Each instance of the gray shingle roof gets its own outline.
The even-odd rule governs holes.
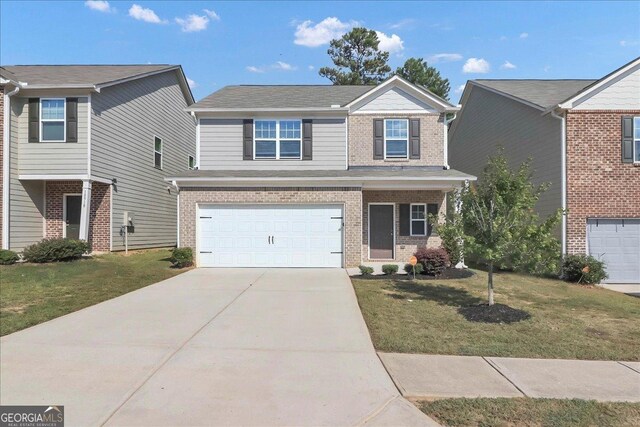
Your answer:
[[[11,79],[34,85],[59,86],[69,85],[90,86],[108,83],[148,73],[178,67],[174,65],[157,64],[155,65],[23,65],[1,66],[5,71],[10,73],[15,77]]]
[[[295,109],[308,108],[329,108],[333,105],[343,106],[371,90],[374,86],[326,85],[239,85],[224,87],[201,100],[192,106],[193,109],[226,109],[230,108],[245,109],[253,108],[266,109],[291,108]]]
[[[495,90],[512,96],[536,105],[544,109],[550,108],[558,104],[592,84],[598,80],[583,80],[579,79],[567,80],[490,80],[480,79],[472,81],[479,85],[488,87]]]

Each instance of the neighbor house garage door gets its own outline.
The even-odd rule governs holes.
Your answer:
[[[343,209],[341,205],[204,205],[199,207],[198,220],[198,246],[199,266],[204,267],[342,267],[342,245]]]
[[[587,228],[588,246],[590,255],[602,260],[606,263],[606,267],[609,277],[605,282],[610,283],[640,283],[640,219],[589,219]]]

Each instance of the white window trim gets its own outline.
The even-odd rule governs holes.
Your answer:
[[[66,142],[66,98],[61,98],[49,97],[47,98],[40,98],[39,101],[39,142],[43,143],[47,143]],[[43,101],[63,101],[63,111],[64,119],[43,119],[42,112],[42,105]],[[43,122],[60,122],[63,121],[63,135],[64,135],[62,140],[43,140]]]
[[[422,237],[427,236],[427,229],[428,225],[427,220],[427,204],[425,203],[411,203],[410,206],[409,217],[410,215],[410,236],[418,236]],[[424,208],[424,212],[425,218],[423,219],[413,219],[412,213],[414,205],[415,206],[423,206]],[[424,234],[414,234],[413,231],[413,222],[424,222],[425,226],[424,227]]]
[[[163,170],[164,157],[163,153],[164,145],[163,139],[159,137],[156,135],[154,135],[153,142],[153,167],[160,170]],[[155,155],[156,153],[160,154],[160,167],[158,168],[155,163]],[[159,153],[155,148],[155,142],[157,137],[158,141],[159,139],[161,144]]]
[[[261,118],[255,119],[254,117],[253,126],[253,160],[302,160],[302,150],[303,134],[302,119],[292,119],[282,118],[278,119],[274,118]],[[276,146],[276,157],[256,157],[256,121],[276,121],[276,136],[275,140]],[[300,138],[280,138],[280,121],[291,121],[300,123]],[[298,141],[300,148],[300,157],[290,157],[280,158],[280,141]],[[261,140],[272,141],[273,139],[262,138]]]
[[[633,162],[635,164],[640,164],[640,159],[638,155],[637,148],[638,143],[640,143],[640,138],[636,138],[636,119],[639,123],[640,121],[640,116],[633,116],[632,128],[633,144],[632,150]]]
[[[190,170],[194,170],[196,165],[194,156],[188,155],[188,169]],[[191,165],[192,161],[193,159],[193,166]]]
[[[70,196],[77,196],[82,197],[82,193],[63,193],[63,222],[62,237],[66,239],[67,213],[67,197]]]
[[[409,159],[409,120],[400,118],[388,118],[383,120],[383,129],[384,151],[384,159],[394,160],[398,160]],[[397,121],[405,121],[407,124],[406,152],[406,156],[402,157],[396,156],[390,156],[392,157],[387,156],[387,132],[386,134],[387,126],[387,121],[392,121],[390,120]]]

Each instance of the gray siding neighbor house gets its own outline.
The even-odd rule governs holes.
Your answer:
[[[2,247],[18,251],[46,237],[71,237],[89,241],[94,251],[123,250],[125,243],[132,249],[175,245],[177,241],[176,214],[177,195],[163,179],[168,176],[187,169],[194,164],[196,124],[193,117],[185,111],[194,101],[180,65],[81,65],[27,66],[1,66],[0,85],[2,89],[2,204]],[[131,226],[124,232],[125,212]]]

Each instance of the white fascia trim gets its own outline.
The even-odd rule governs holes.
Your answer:
[[[20,83],[21,87],[24,89],[34,90],[55,89],[57,90],[62,89],[86,89],[92,91],[99,92],[95,85],[79,84],[61,84],[57,85],[45,84],[36,84]]]
[[[88,117],[87,115],[87,173],[90,177],[91,175],[91,135],[91,127],[92,105],[92,98],[90,93],[87,100]],[[65,122],[65,128],[66,126],[66,120]]]
[[[567,156],[566,149],[566,118],[564,114],[558,115],[555,111],[551,111],[551,116],[557,119],[561,120],[561,207],[563,211],[561,221],[562,232],[561,245],[562,249],[561,254],[565,255],[567,251],[566,233],[567,229],[567,186],[566,163]]]
[[[314,108],[310,108],[304,107],[306,108],[185,108],[183,111],[199,113],[197,112],[207,113],[205,112],[216,113],[244,112],[248,113],[257,112],[323,112],[339,112],[348,113],[349,109],[344,107]]]
[[[10,199],[10,164],[11,160],[10,155],[10,144],[11,128],[10,124],[11,106],[10,97],[18,93],[21,87],[16,87],[11,91],[4,94],[3,105],[4,105],[3,124],[3,139],[2,143],[3,157],[3,169],[1,172],[3,176],[2,198],[3,202],[2,213],[2,240],[1,245],[2,249],[9,249],[9,221]]]
[[[392,115],[399,115],[397,114],[408,116],[425,116],[429,115],[434,116],[438,116],[444,112],[436,110],[429,111],[431,110],[367,110],[365,111],[359,110],[349,113],[352,115],[383,115],[387,114]]]
[[[201,131],[201,127],[200,118],[196,118],[198,117],[193,113],[192,113],[196,119],[196,149],[195,164],[196,168],[200,169],[200,151],[201,143],[200,139]]]
[[[90,176],[79,174],[71,174],[67,175],[63,174],[51,175],[52,174],[44,175],[39,175],[30,174],[26,175],[19,175],[18,179],[21,180],[88,180]]]
[[[331,181],[335,182],[344,181],[354,181],[358,182],[375,181],[414,181],[418,182],[439,181],[475,181],[478,177],[470,176],[429,177],[381,177],[371,176],[369,177],[267,177],[181,177],[173,177],[165,178],[165,181],[181,183],[198,182],[241,182],[252,181],[275,182],[299,182],[310,181],[314,182],[321,181]]]

